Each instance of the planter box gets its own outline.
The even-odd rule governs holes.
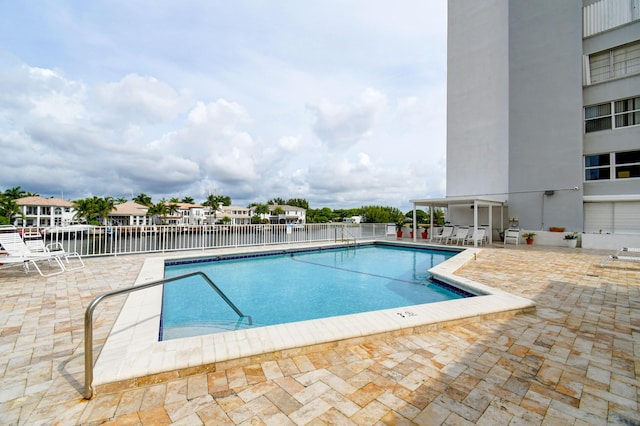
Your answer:
[[[640,235],[632,234],[587,234],[581,234],[582,244],[582,248],[598,249],[618,250],[623,247],[640,247]]]
[[[567,247],[572,248],[576,248],[577,244],[577,239],[570,239],[568,240],[564,240]]]

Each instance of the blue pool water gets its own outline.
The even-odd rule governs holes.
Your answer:
[[[455,299],[468,296],[431,282],[427,270],[453,256],[455,252],[436,250],[402,248],[387,246],[372,245],[346,249],[330,249],[195,263],[171,265],[165,267],[165,278],[197,271],[203,271],[244,314],[252,317],[254,327],[292,322]],[[241,319],[201,277],[196,276],[166,284],[164,288],[160,338],[164,340],[181,337],[225,331],[249,326],[247,319]]]

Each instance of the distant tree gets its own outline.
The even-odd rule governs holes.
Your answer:
[[[119,197],[114,200],[116,204],[122,204],[127,202],[128,201],[127,199],[122,197]]]
[[[231,222],[233,220],[228,216],[223,216],[220,221],[224,224],[227,224]]]
[[[218,209],[220,205],[227,206],[231,206],[231,197],[222,195],[217,195],[209,194],[203,204],[204,205]]]
[[[267,204],[272,205],[285,205],[286,203],[286,201],[282,198],[274,198],[268,201],[267,200]]]
[[[115,202],[113,198],[109,196],[100,198],[95,202],[97,203],[96,210],[98,217],[102,219],[102,224],[108,225],[108,216],[115,208]]]
[[[20,209],[20,207],[11,196],[4,194],[0,194],[0,224],[11,224],[15,216],[21,216],[24,220],[24,215]]]
[[[180,207],[176,204],[172,202],[168,203],[165,203],[165,210],[166,214],[170,215],[174,215],[178,213],[180,209]]]
[[[148,210],[147,215],[153,218],[153,222],[157,224],[161,223],[160,217],[166,215],[167,213],[167,207],[165,203],[164,202],[160,202],[149,206]]]
[[[282,203],[292,206],[302,208],[306,210],[310,209],[309,208],[309,204],[307,200],[306,199],[298,198],[290,198],[286,203]]]
[[[328,207],[324,207],[320,209],[308,209],[306,215],[307,223],[326,223],[331,221],[335,213]]]
[[[90,224],[96,225],[100,224],[100,218],[103,224],[108,224],[108,216],[115,208],[115,200],[111,197],[104,197],[102,198],[95,196],[89,198],[81,199],[74,201],[74,205],[75,213],[74,218],[77,220],[84,220]]]
[[[185,196],[181,201],[182,203],[193,204],[195,203],[195,201],[192,197],[188,196]]]
[[[276,206],[272,212],[275,215],[281,215],[285,213],[285,212],[279,204],[278,206]]]
[[[142,193],[140,193],[140,194],[133,198],[133,201],[141,205],[145,206],[150,207],[153,205],[151,197],[146,194]]]
[[[361,209],[363,217],[363,221],[369,223],[397,223],[399,220],[399,218],[404,218],[404,214],[398,209],[394,207],[382,206],[363,206]]]
[[[20,186],[16,186],[16,187],[11,188],[4,191],[3,195],[7,197],[12,200],[18,199],[27,196],[27,195],[26,191],[22,190]]]
[[[416,209],[416,217],[417,223],[425,223],[429,222],[429,215],[424,211],[420,209]],[[405,217],[409,218],[409,219],[413,220],[413,210],[411,210],[405,213]]]
[[[171,198],[170,198],[169,202],[172,203],[180,203],[180,201],[178,197],[173,197]]]

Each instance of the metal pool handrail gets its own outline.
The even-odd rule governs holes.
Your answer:
[[[92,380],[93,382],[93,313],[98,304],[106,298],[149,288],[197,275],[201,276],[218,295],[242,318],[248,318],[249,325],[252,325],[252,317],[248,315],[244,315],[222,291],[215,284],[206,274],[200,271],[189,273],[142,284],[132,287],[107,292],[93,299],[86,309],[84,321],[84,340],[85,352],[84,356],[85,372],[84,399],[91,399],[93,395]]]

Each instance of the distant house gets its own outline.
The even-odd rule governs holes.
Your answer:
[[[148,207],[136,203],[132,201],[131,201],[115,205],[115,210],[108,214],[109,224],[113,226],[136,226],[148,224],[150,221],[147,215]]]
[[[165,204],[168,206],[173,204],[178,206],[178,212],[174,215],[162,216],[162,221],[168,224],[187,225],[200,225],[204,224],[206,219],[205,212],[205,207],[196,204],[186,203],[172,203],[170,202]]]
[[[14,222],[15,226],[35,227],[67,226],[73,222],[75,212],[73,203],[69,201],[57,198],[46,198],[38,196],[31,196],[20,198],[15,200],[25,218],[17,217]]]
[[[269,205],[268,207],[270,212],[268,215],[262,214],[261,219],[267,218],[273,224],[306,224],[306,209],[298,207],[286,205]],[[282,213],[274,213],[278,208],[284,212]]]
[[[362,220],[362,216],[353,216],[349,218],[344,218],[343,222],[346,223],[360,224]]]
[[[219,221],[225,217],[228,217],[230,220],[230,224],[234,225],[251,224],[251,219],[254,215],[255,207],[224,206],[220,206],[216,212],[216,216],[214,220]]]

